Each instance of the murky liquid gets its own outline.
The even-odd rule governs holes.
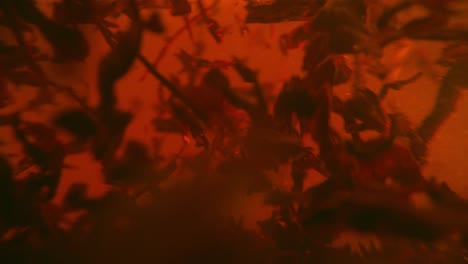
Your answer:
[[[160,10],[161,19],[166,30],[162,35],[145,31],[140,53],[151,62],[157,62],[156,69],[170,80],[185,84],[190,80],[182,72],[183,66],[177,56],[183,50],[209,61],[216,61],[218,65],[224,65],[235,57],[239,58],[256,71],[258,80],[268,101],[268,108],[272,113],[274,102],[286,81],[293,76],[305,76],[302,67],[304,53],[303,46],[289,50],[285,55],[281,50],[280,37],[302,25],[304,21],[293,21],[263,24],[256,23],[244,24],[247,13],[244,1],[224,0],[218,2],[216,8],[206,10],[207,14],[218,23],[223,36],[221,44],[216,42],[205,23],[199,20],[195,0],[192,4],[194,11],[185,18],[172,16],[169,9]],[[417,127],[432,110],[444,71],[437,63],[445,42],[401,39],[383,50],[382,64],[391,70],[384,82],[406,79],[421,71],[422,76],[416,81],[405,86],[399,91],[391,91],[382,104],[384,110],[402,112],[406,114],[412,126]],[[134,117],[126,130],[122,145],[116,155],[121,157],[128,142],[135,141],[140,142],[150,148],[158,141],[161,146],[160,151],[150,151],[153,158],[159,156],[167,164],[178,155],[188,159],[202,152],[202,148],[196,146],[194,139],[187,139],[187,134],[165,134],[154,131],[152,123],[156,113],[167,111],[161,104],[161,88],[163,98],[170,95],[139,61],[135,61],[131,69],[116,85],[117,109],[133,113]],[[425,178],[433,177],[439,181],[443,181],[460,196],[468,198],[468,181],[466,177],[468,170],[465,154],[468,150],[468,124],[468,98],[465,90],[460,90],[455,110],[442,125],[428,145],[427,162],[422,169]],[[49,78],[70,86],[93,108],[99,104],[97,84],[99,62],[111,49],[94,25],[87,25],[82,27],[87,40],[91,43],[91,52],[84,62],[63,67],[49,63],[41,64]],[[67,155],[56,195],[52,200],[53,204],[61,206],[70,187],[78,181],[89,186],[87,195],[92,198],[102,197],[114,187],[105,182],[102,165],[87,151]],[[264,194],[246,194],[242,188],[222,186],[232,195],[222,198],[227,200],[222,209],[226,216],[243,220],[243,227],[261,233],[257,221],[269,219],[275,207],[263,204]],[[58,92],[56,105],[44,105],[23,113],[24,120],[49,124],[51,115],[76,104],[70,97]],[[21,167],[19,163],[24,155],[21,144],[15,139],[11,127],[4,126],[0,128],[0,140],[6,144],[0,145],[0,152],[10,155],[10,162],[17,168]],[[0,113],[9,113],[27,104],[39,91],[36,87],[24,86],[14,87],[10,83],[8,87],[14,103],[5,108],[0,109]],[[358,245],[342,242],[361,238],[366,247],[383,247],[373,235],[357,235],[350,231],[339,235],[332,244],[336,247],[350,245],[353,251],[362,252]],[[291,191],[293,184],[291,173],[291,164],[285,164],[277,171],[268,171],[268,177],[277,189]],[[225,67],[223,71],[238,94],[248,94],[252,85],[243,81],[232,68]],[[162,189],[192,180],[194,176],[188,169],[181,169],[162,184]],[[384,83],[368,73],[360,77],[370,90],[378,92]],[[311,170],[305,179],[304,190],[324,181],[324,176]],[[351,81],[333,88],[338,97],[345,99],[351,96],[353,87]],[[331,125],[345,138],[351,138],[344,130],[342,117],[333,116]],[[110,19],[124,31],[128,28],[129,19],[123,15]],[[48,55],[53,52],[44,39],[38,39],[38,44]],[[50,1],[40,1],[43,11],[50,11]],[[415,204],[428,207],[425,197],[417,198]],[[344,55],[346,63],[353,68],[353,55]],[[144,9],[140,12],[143,18],[149,17],[152,9]],[[201,98],[203,94],[194,90],[191,94],[195,100]],[[207,0],[202,2],[208,7],[216,3]],[[239,114],[232,110],[232,116],[242,119]],[[247,120],[235,124],[248,126]],[[201,83],[201,76],[196,76],[196,84]],[[213,184],[223,184],[217,179],[213,179]],[[67,141],[67,135],[61,134],[62,140]],[[153,1],[163,5],[164,1]],[[273,1],[262,1],[266,5]],[[4,36],[11,42],[11,36]],[[188,29],[186,22],[191,21]],[[391,1],[384,1],[389,6]]]

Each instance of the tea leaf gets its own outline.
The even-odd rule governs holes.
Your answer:
[[[70,110],[58,114],[54,119],[54,123],[55,125],[64,129],[73,134],[81,141],[85,141],[96,135],[97,131],[97,126],[95,121],[86,113],[81,110]]]
[[[326,1],[318,0],[320,1],[312,1],[306,0],[296,1],[292,4],[290,1],[282,0],[270,1],[273,3],[262,5],[256,4],[257,0],[252,0],[248,2],[246,7],[248,14],[246,19],[246,23],[273,23],[289,21],[301,21],[306,20],[311,17],[324,5]]]
[[[58,61],[83,60],[89,54],[89,45],[80,31],[75,28],[70,28],[60,24],[58,24],[49,19],[38,9],[33,0],[21,0],[17,1],[8,1],[12,3],[6,4],[15,8],[11,11],[16,13],[21,16],[22,19],[37,26],[46,39],[49,41],[54,48],[56,59]],[[75,47],[72,49],[69,47]]]

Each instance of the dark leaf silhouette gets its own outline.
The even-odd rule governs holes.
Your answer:
[[[180,123],[173,119],[161,119],[157,118],[153,120],[153,126],[154,124],[156,130],[161,132],[172,133],[180,133],[183,131]]]
[[[47,18],[37,7],[32,0],[22,0],[18,1],[6,1],[8,6],[14,7],[14,9],[9,11],[17,14],[24,20],[37,26],[46,39],[53,45],[57,62],[58,61],[83,60],[88,55],[89,49],[89,45],[81,32],[77,29],[67,27],[61,24],[58,24]]]
[[[262,1],[251,0],[253,1],[248,1],[247,7],[248,15],[246,19],[246,23],[274,23],[288,21],[300,21],[305,20],[313,15],[317,12],[320,7],[324,5],[326,1],[318,0],[320,1],[312,1],[306,0],[296,1],[293,3],[285,0],[273,1],[269,4],[265,4],[261,5],[256,3]]]
[[[21,48],[21,47],[16,46],[12,46],[6,45],[0,42],[0,64],[6,69],[14,69],[22,66],[26,64],[27,64],[27,60],[28,60],[25,52]]]
[[[80,141],[85,141],[96,135],[97,131],[97,126],[95,121],[86,113],[81,110],[68,110],[57,115],[54,120],[55,125],[64,129],[76,136]]]
[[[231,87],[229,81],[220,69],[216,68],[212,68],[204,75],[201,84],[200,91],[198,91],[198,99],[200,103],[200,107],[203,106],[203,110],[210,113],[215,112],[222,111],[224,101],[223,92]]]
[[[419,79],[422,75],[422,73],[418,73],[405,80],[396,81],[391,83],[384,84],[380,91],[379,97],[382,98],[384,98],[390,89],[397,90],[399,90],[404,86],[414,82]]]
[[[15,224],[13,218],[15,213],[14,212],[16,206],[15,195],[15,186],[13,180],[13,170],[11,166],[6,158],[2,157],[0,160],[0,187],[1,191],[0,208],[0,222],[3,228],[12,226]]]
[[[467,216],[461,211],[448,214],[439,214],[445,210],[441,208],[430,212],[419,211],[404,203],[390,193],[370,194],[353,194],[348,198],[341,200],[329,201],[326,206],[319,209],[305,219],[307,226],[314,221],[342,221],[352,227],[362,231],[374,231],[387,232],[426,241],[433,241],[451,232],[452,228],[466,230],[466,225],[464,222]],[[325,214],[329,215],[326,220],[320,217]],[[392,219],[391,215],[399,215],[398,219]]]
[[[204,21],[207,26],[208,30],[214,39],[218,44],[221,43],[224,34],[223,33],[218,22],[214,19],[208,16],[202,0],[197,0],[197,4],[200,11],[201,15],[204,20]]]
[[[87,185],[78,183],[71,186],[66,195],[64,200],[66,205],[69,209],[79,209],[86,208],[88,207],[87,190]]]
[[[294,77],[286,83],[283,89],[279,95],[274,108],[275,117],[279,120],[287,121],[287,125],[291,125],[292,115],[295,114],[299,120],[310,120],[314,115],[316,111],[316,103],[314,99],[311,95],[307,90],[303,89],[303,83],[298,77]]]
[[[237,59],[236,58],[234,65],[234,66],[236,70],[243,79],[244,81],[252,83],[255,83],[257,79],[256,77],[256,73],[251,69],[249,68],[239,60]]]
[[[209,142],[205,135],[205,131],[200,121],[184,107],[173,102],[172,106],[172,110],[176,118],[180,120],[185,131],[191,134],[195,141],[198,146],[207,146]]]
[[[186,0],[170,0],[171,10],[171,14],[174,16],[181,16],[186,15],[190,13],[192,9],[190,3]]]
[[[118,3],[111,1],[103,1],[81,0],[63,0],[65,1],[53,3],[53,17],[55,21],[69,25],[83,24],[94,23],[99,19],[104,18],[114,13],[117,9]]]
[[[128,11],[129,16],[132,21],[131,25],[127,32],[119,39],[115,42],[114,38],[109,31],[101,26],[101,31],[108,42],[112,47],[111,52],[102,60],[99,68],[98,83],[98,87],[100,96],[99,113],[99,121],[105,125],[98,135],[94,149],[95,155],[100,159],[111,156],[120,144],[124,132],[132,117],[130,113],[121,113],[115,110],[116,98],[114,88],[116,82],[129,70],[139,53],[142,35],[142,25],[137,7],[135,1],[130,1],[130,5]],[[110,139],[108,133],[112,133]]]
[[[44,79],[39,76],[38,76],[32,72],[28,71],[16,71],[12,72],[8,75],[8,79],[12,82],[17,85],[29,85],[39,87],[44,85]]]
[[[112,167],[108,173],[108,182],[111,182],[115,184],[124,184],[126,185],[136,183],[143,180],[156,174],[153,162],[149,155],[148,151],[145,146],[139,143],[135,142],[129,142],[126,147],[123,158],[115,163]]]
[[[387,126],[386,116],[382,109],[381,110],[380,102],[376,94],[368,89],[361,89],[356,92],[355,96],[348,100],[344,103],[345,111],[343,116],[345,120],[346,125],[348,129],[357,129],[358,131],[370,129],[378,131],[383,132]]]
[[[130,68],[137,56],[140,47],[141,37],[141,27],[138,15],[136,18],[133,18],[132,26],[124,36],[122,36],[112,48],[112,52],[104,58],[101,63],[99,73],[99,87],[101,99],[100,109],[104,112],[108,112],[113,110],[116,101],[114,91],[115,82],[121,78]],[[113,39],[110,39],[110,43],[114,44]],[[112,36],[104,36],[108,38]]]
[[[349,53],[353,52],[354,47],[360,43],[363,36],[367,34],[363,19],[365,17],[366,7],[364,1],[360,0],[356,1],[346,0],[339,0],[341,1],[336,1],[329,7],[322,10],[314,21],[313,26],[316,30],[329,33],[330,35],[330,45],[332,50],[337,53]]]
[[[262,171],[262,169],[258,167],[258,164],[254,164],[250,161],[246,159],[239,158],[237,159],[228,160],[220,164],[217,169],[217,172],[226,177],[230,178],[234,182],[238,184],[247,186],[247,190],[249,193],[262,192],[269,189],[271,186],[267,179],[266,175]],[[240,174],[243,177],[239,177]]]
[[[37,179],[31,179],[30,183],[34,188],[38,189],[43,186],[48,188],[46,196],[50,200],[55,194],[59,181],[63,164],[64,154],[62,148],[55,139],[55,136],[51,129],[41,124],[20,124],[18,118],[14,121],[14,129],[17,139],[23,144],[24,150],[27,156],[32,159],[33,163],[39,166],[41,173]],[[27,138],[32,137],[32,141]]]
[[[145,28],[151,31],[152,32],[159,34],[163,33],[165,30],[165,26],[164,26],[160,16],[158,13],[153,13],[147,21],[145,21]]]
[[[268,121],[260,122],[250,128],[244,140],[244,148],[245,155],[256,162],[259,167],[263,169],[277,169],[279,165],[287,161],[302,152],[304,148],[300,145],[300,139],[298,135],[278,128],[272,122],[267,120]]]
[[[465,74],[462,74],[464,68],[466,68],[466,60],[462,60],[454,63],[449,69],[445,76],[441,81],[436,101],[431,112],[422,122],[420,126],[416,130],[424,142],[428,142],[432,139],[439,127],[455,109],[457,100],[458,102],[461,87],[466,86],[464,79],[466,79]]]

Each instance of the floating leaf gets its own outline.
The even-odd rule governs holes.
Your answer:
[[[193,89],[193,94],[191,97],[195,101],[196,101],[200,108],[207,113],[214,114],[222,112],[224,107],[223,107],[225,102],[224,97],[224,92],[226,89],[230,89],[231,86],[228,79],[220,69],[216,68],[212,68],[203,76],[200,87],[198,89]]]
[[[16,85],[27,85],[39,87],[43,87],[45,83],[43,78],[34,73],[30,71],[13,71],[15,72],[11,72],[8,76],[8,79]]]
[[[468,77],[466,73],[466,69],[468,68],[468,59],[463,59],[465,60],[460,60],[455,63],[451,67],[446,77],[448,81],[452,83],[452,85],[453,85],[466,89],[468,89]]]
[[[397,90],[399,90],[404,86],[412,83],[419,79],[422,75],[423,74],[419,72],[407,79],[384,84],[380,91],[379,97],[382,98],[384,98],[390,89]]]
[[[13,180],[13,170],[7,159],[5,157],[1,157],[0,160],[0,219],[4,220],[6,225],[10,226],[14,226],[14,213],[16,205],[15,198],[15,188]]]
[[[442,123],[448,118],[451,113],[455,110],[456,104],[460,97],[459,85],[463,85],[463,80],[466,79],[466,74],[463,74],[463,70],[466,61],[462,60],[461,62],[456,64],[448,70],[446,76],[442,79],[433,109],[428,116],[426,116],[416,131],[423,141],[427,143],[432,139]]]
[[[0,42],[0,65],[1,65],[7,69],[14,69],[23,66],[28,63],[28,59],[25,52],[18,46],[14,46],[4,45],[4,44]]]
[[[173,119],[165,119],[155,118],[153,121],[153,125],[154,125],[156,130],[160,132],[167,133],[180,133],[183,131],[180,123]]]
[[[283,122],[289,126],[291,126],[292,116],[294,113],[300,121],[304,121],[312,119],[317,110],[317,106],[315,100],[309,92],[303,88],[304,82],[297,77],[293,77],[285,84],[276,101],[274,107],[274,115],[277,120]]]
[[[138,15],[136,18],[133,18],[132,25],[126,34],[119,39],[116,45],[113,46],[111,53],[106,56],[101,62],[99,70],[99,90],[101,98],[101,103],[100,105],[101,111],[112,111],[116,100],[114,92],[114,84],[119,79],[129,70],[137,56],[140,48],[142,29],[139,21],[134,21],[139,19]],[[110,42],[110,44],[114,44],[114,42]],[[109,41],[113,41],[111,38]]]
[[[180,120],[182,127],[184,127],[186,131],[190,133],[196,142],[197,146],[202,146],[206,147],[209,143],[205,135],[205,131],[200,121],[184,107],[175,103],[174,102],[171,106],[173,113],[176,118]]]
[[[76,183],[71,186],[68,191],[64,199],[64,202],[67,208],[72,209],[80,209],[87,208],[88,206],[88,201],[87,196],[88,188],[86,184],[80,183]]]
[[[120,185],[132,185],[147,181],[151,177],[156,175],[156,172],[153,161],[150,157],[149,153],[145,145],[137,142],[132,141],[127,143],[124,153],[123,158],[113,164],[111,168],[109,169],[107,177],[108,182]]]
[[[350,99],[345,102],[345,122],[347,122],[347,125],[353,126],[353,122],[359,121],[358,130],[365,130],[370,129],[375,130],[380,132],[384,131],[387,126],[387,118],[380,105],[380,101],[375,93],[368,89],[359,89],[357,93]]]
[[[86,113],[81,110],[69,110],[58,114],[54,119],[54,124],[59,127],[64,129],[71,133],[75,136],[81,141],[85,141],[96,135],[97,131],[97,126],[95,121]]]
[[[188,14],[192,11],[191,4],[186,0],[170,0],[171,12],[172,15],[175,16],[183,16]]]
[[[89,54],[89,45],[80,31],[75,28],[70,28],[54,22],[48,18],[38,9],[33,0],[21,0],[12,2],[16,12],[26,21],[37,26],[41,32],[54,48],[56,59],[58,61],[82,60]],[[75,47],[72,49],[69,47]]]
[[[150,17],[145,23],[144,27],[154,33],[160,34],[164,32],[165,30],[165,28],[161,19],[160,15],[157,13],[153,13]]]
[[[249,68],[239,60],[237,59],[236,58],[234,65],[234,66],[236,70],[243,79],[243,80],[247,82],[254,83],[257,81],[256,73],[251,69]]]
[[[246,7],[248,14],[246,19],[246,23],[273,23],[289,21],[302,21],[306,20],[315,14],[318,10],[318,9],[324,5],[326,1],[321,0],[315,1],[303,0],[292,2],[285,0],[279,0],[273,1],[269,4],[259,5],[257,0],[250,0]]]

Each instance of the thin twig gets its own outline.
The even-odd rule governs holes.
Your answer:
[[[179,91],[177,87],[172,83],[158,71],[154,68],[147,58],[140,53],[138,53],[137,56],[138,59],[156,79],[157,79],[178,99],[184,104],[202,121],[206,121],[206,115],[193,104],[183,93]],[[115,38],[109,30],[102,24],[98,23],[98,27],[107,42],[111,47],[115,45]]]
[[[185,25],[175,32],[175,34],[171,36],[161,50],[156,58],[152,63],[153,67],[157,68],[157,67],[167,53],[167,52],[172,45],[184,32],[189,30],[190,23],[191,24],[200,21],[203,17],[199,14],[193,17],[186,22]],[[149,71],[147,71],[140,77],[139,82],[144,81],[149,73]],[[209,7],[208,10],[212,9],[214,7]]]
[[[193,43],[195,43],[195,40],[193,32],[191,25],[191,22],[188,15],[184,15],[183,20],[184,18],[184,22],[188,32],[190,38]]]

